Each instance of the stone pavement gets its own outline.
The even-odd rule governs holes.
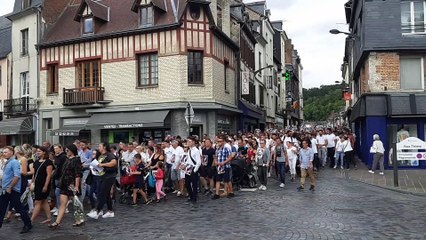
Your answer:
[[[284,189],[279,189],[277,180],[271,179],[267,191],[237,192],[235,198],[214,200],[201,196],[198,209],[192,209],[184,204],[185,200],[172,196],[167,202],[135,207],[116,204],[116,218],[93,220],[89,218],[83,228],[72,228],[72,214],[67,214],[60,230],[51,231],[47,226],[36,223],[32,233],[25,235],[17,234],[21,226],[21,222],[14,222],[3,226],[0,230],[0,239],[60,239],[82,240],[87,239],[192,239],[197,240],[222,239],[226,240],[275,239],[420,239],[426,239],[425,225],[426,219],[426,198],[387,190],[355,181],[343,179],[328,169],[319,173],[316,191],[312,193],[308,191],[300,192],[296,191],[297,183],[288,183]]]
[[[353,171],[353,168],[349,171],[337,169],[334,170],[336,174],[342,177],[362,182],[369,184],[394,190],[408,192],[421,195],[426,195],[426,169],[414,170],[403,170],[399,169],[398,172],[399,186],[394,188],[394,175],[393,170],[385,170],[383,175],[379,175],[379,171],[377,171],[373,174],[369,173],[366,165],[359,161],[358,162],[358,169]]]

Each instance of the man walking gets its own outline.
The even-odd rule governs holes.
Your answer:
[[[314,191],[315,185],[315,178],[313,174],[313,164],[314,154],[313,150],[309,147],[307,140],[302,141],[302,148],[300,151],[299,155],[301,172],[301,178],[300,187],[297,188],[299,191],[304,190],[304,186],[306,177],[308,174],[310,178],[310,189],[308,190]]]
[[[186,167],[187,165],[186,171],[185,182],[186,188],[190,198],[190,203],[195,204],[197,201],[197,197],[199,178],[199,173],[198,171],[201,165],[201,154],[200,152],[196,146],[196,141],[194,137],[188,137],[187,142],[189,149],[188,153],[188,157],[186,161]]]
[[[2,190],[0,193],[0,229],[3,223],[3,219],[9,204],[20,214],[24,225],[20,233],[26,233],[30,231],[33,227],[30,219],[27,212],[24,208],[20,200],[21,175],[21,171],[19,162],[14,158],[14,150],[11,146],[6,146],[3,150],[3,155],[7,161],[4,168],[3,172],[2,185]]]
[[[260,141],[260,147],[257,149],[256,154],[256,164],[258,168],[257,172],[261,185],[258,190],[263,190],[263,191],[267,190],[267,169],[270,163],[270,152],[268,148],[266,147],[266,143],[264,139],[263,139],[261,140]]]

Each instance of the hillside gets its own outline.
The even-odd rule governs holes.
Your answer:
[[[304,103],[304,115],[305,121],[322,121],[326,120],[332,112],[339,112],[344,106],[344,102],[342,99],[342,91],[339,85],[323,85],[319,88],[303,89]]]

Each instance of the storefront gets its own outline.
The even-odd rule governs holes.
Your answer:
[[[400,142],[409,137],[416,137],[422,140],[426,140],[426,136],[425,132],[426,128],[426,108],[424,104],[426,101],[426,94],[405,94],[401,93],[387,94],[363,94],[350,111],[350,120],[355,123],[356,145],[356,150],[358,155],[367,165],[372,166],[373,157],[369,150],[373,142],[373,135],[378,134],[385,147],[385,167],[392,168],[392,162],[389,158],[389,154],[398,142]],[[413,159],[411,160],[397,161],[400,168],[426,168],[426,161],[420,161]]]
[[[239,108],[242,112],[242,113],[239,117],[239,125],[238,129],[243,132],[253,132],[257,129],[261,129],[261,123],[262,123],[264,127],[265,119],[264,114],[262,110],[258,108],[244,100],[240,100],[239,103]]]
[[[96,113],[92,115],[86,124],[86,128],[91,129],[92,133],[92,141],[96,143],[103,142],[107,142],[111,144],[117,144],[121,142],[131,142],[135,141],[140,142],[146,142],[150,139],[153,139],[157,142],[161,142],[170,132],[170,123],[169,110],[161,110],[157,111],[120,112]]]
[[[26,143],[33,144],[35,143],[35,132],[33,126],[34,126],[33,122],[34,122],[33,116],[26,116],[28,117],[23,117],[3,119],[0,123],[0,135],[6,136],[5,144],[14,146],[19,145]]]
[[[55,137],[59,137],[59,143],[65,146],[72,143],[77,139],[80,140],[84,139],[88,141],[89,142],[91,142],[91,132],[90,130],[86,128],[86,123],[88,122],[89,118],[85,117],[87,118],[66,118],[62,119],[62,125],[60,128],[52,130],[50,133],[50,136]]]

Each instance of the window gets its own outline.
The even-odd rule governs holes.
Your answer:
[[[31,5],[31,0],[22,0],[22,10],[29,8]]]
[[[140,10],[140,26],[143,27],[148,27],[153,25],[154,23],[153,7],[152,6],[149,6],[145,7],[141,7]]]
[[[191,84],[203,84],[203,52],[201,51],[188,51],[188,83]]]
[[[53,118],[46,118],[48,119],[44,119],[44,123],[46,131],[47,130],[51,130],[53,128],[52,119]]]
[[[229,80],[227,75],[227,71],[229,66],[229,62],[227,61],[225,61],[224,64],[224,82],[225,92],[228,93],[229,93]]]
[[[401,1],[401,25],[402,33],[426,33],[426,21],[425,17],[426,1],[422,0],[417,0],[413,1]]]
[[[92,87],[100,87],[101,85],[101,69],[100,60],[94,60],[90,61],[79,62],[76,64],[77,72],[77,87],[81,88]]]
[[[157,53],[153,54],[147,54],[139,55],[138,58],[138,87],[149,86],[154,85],[158,85],[158,57]]]
[[[400,60],[400,77],[401,89],[406,90],[422,90],[424,86],[424,80],[423,82],[424,76],[423,70],[424,72],[423,65],[423,58],[419,57],[401,57]]]
[[[263,53],[259,52],[258,59],[258,64],[259,68],[257,69],[261,69],[262,67],[262,54]],[[261,73],[261,71],[258,72]]]
[[[21,82],[21,97],[25,97],[29,96],[29,89],[30,91],[29,84],[29,72],[24,72],[20,74]]]
[[[28,29],[23,29],[25,30],[21,30],[21,55],[24,56],[28,54]]]
[[[190,8],[190,15],[193,20],[198,20],[200,16],[200,7],[196,5],[191,5]]]
[[[2,84],[2,69],[0,65],[0,87]]]
[[[56,64],[50,64],[49,66],[48,64],[47,81],[47,94],[59,93],[58,92],[58,65]]]
[[[261,86],[259,86],[259,90],[260,98],[259,96],[260,107],[263,108],[264,106],[264,88]]]
[[[83,34],[89,34],[94,32],[94,26],[93,17],[88,17],[83,19]]]

